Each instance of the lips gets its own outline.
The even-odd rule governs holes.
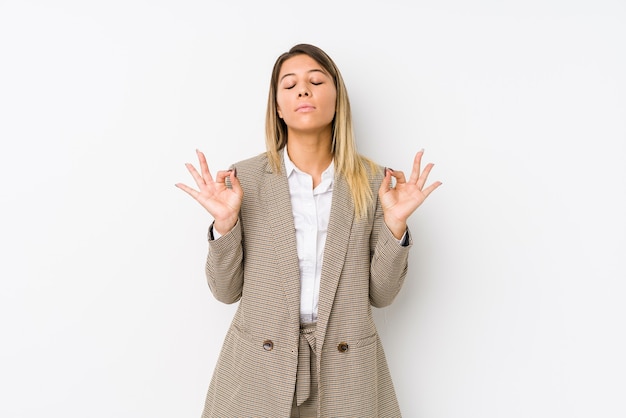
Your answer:
[[[304,104],[300,104],[296,109],[296,112],[309,112],[315,110],[315,108],[313,105],[306,103],[302,103]]]

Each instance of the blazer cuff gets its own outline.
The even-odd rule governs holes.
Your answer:
[[[210,244],[219,240],[223,237],[225,238],[230,236],[232,238],[236,238],[241,236],[240,220],[238,219],[236,224],[230,231],[223,235],[218,232],[218,231],[214,229],[214,220],[211,224],[208,230],[208,240]]]
[[[411,247],[413,243],[409,228],[407,228],[404,234],[401,239],[397,239],[390,230],[387,225],[383,221],[382,226],[382,235],[387,241],[391,241],[396,242],[398,246],[405,247]]]
[[[407,247],[409,244],[409,242],[408,227],[401,239],[397,240],[400,245],[404,247]]]

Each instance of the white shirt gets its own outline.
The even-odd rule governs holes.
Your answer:
[[[323,261],[323,254],[326,240],[331,209],[334,174],[334,162],[322,173],[320,184],[313,190],[313,177],[299,170],[290,159],[285,146],[284,153],[285,168],[289,186],[292,210],[296,234],[297,251],[299,260],[301,293],[300,298],[300,322],[305,323],[315,322],[317,318],[321,273]]]

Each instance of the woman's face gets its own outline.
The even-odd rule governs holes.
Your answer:
[[[307,55],[302,54],[289,58],[282,64],[279,74],[276,96],[278,115],[286,123],[289,132],[308,133],[318,133],[331,128],[332,121],[335,115],[336,97],[336,89],[332,78],[317,61]]]

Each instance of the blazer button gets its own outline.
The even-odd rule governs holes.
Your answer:
[[[348,351],[349,347],[349,345],[345,342],[340,342],[338,345],[338,351],[343,353]]]
[[[273,342],[270,340],[265,340],[263,344],[263,346],[264,350],[269,351],[271,351],[273,348]]]

